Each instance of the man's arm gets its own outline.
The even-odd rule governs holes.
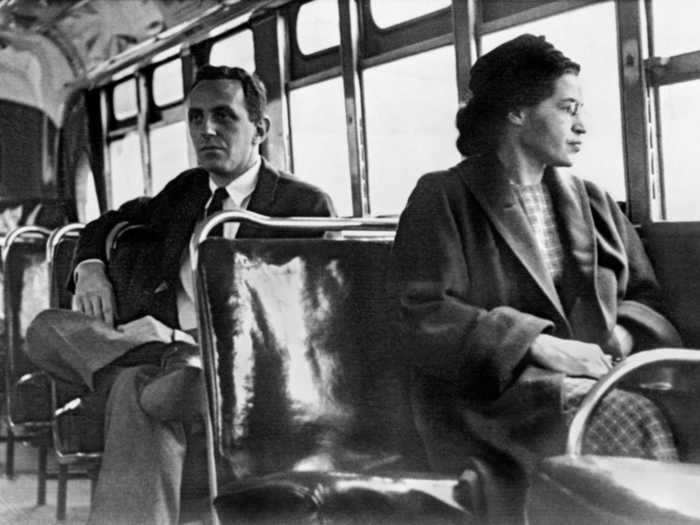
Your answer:
[[[86,225],[80,237],[73,260],[74,268],[70,278],[69,287],[74,293],[72,305],[73,309],[102,320],[111,326],[114,324],[114,317],[116,304],[112,285],[106,273],[107,248],[106,243],[110,233],[116,226],[123,222],[138,223],[144,223],[148,216],[151,199],[143,197],[127,202],[115,211],[110,211]]]

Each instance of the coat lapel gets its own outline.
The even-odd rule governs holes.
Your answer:
[[[254,190],[247,208],[250,211],[266,215],[275,216],[276,209],[275,202],[279,175],[263,157],[262,162],[258,177],[258,181]],[[242,223],[237,234],[237,238],[248,238],[255,229],[253,225],[246,223]]]
[[[511,185],[500,169],[500,165],[495,157],[484,157],[475,169],[468,169],[473,164],[466,164],[467,168],[461,171],[463,181],[479,203],[495,228],[533,279],[559,315],[563,324],[568,326],[568,321],[552,279],[546,268],[531,227]]]
[[[590,201],[583,182],[579,178],[563,176],[554,169],[548,169],[545,175],[545,182],[551,191],[555,208],[570,255],[570,259],[578,271],[576,282],[575,299],[568,314],[572,329],[572,335],[577,338],[597,342],[601,334],[606,334],[608,330],[616,321],[616,309],[610,310],[609,301],[602,299],[599,287],[599,248],[596,243],[597,233],[591,209]]]
[[[207,171],[201,170],[193,180],[192,185],[188,188],[183,189],[179,195],[174,195],[169,204],[169,212],[171,219],[165,226],[167,231],[163,248],[162,261],[162,274],[167,279],[178,279],[181,258],[183,251],[188,245],[193,231],[197,222],[202,219],[204,212],[204,207],[211,194],[208,182],[209,178]]]

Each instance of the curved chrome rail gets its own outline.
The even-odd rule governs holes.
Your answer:
[[[601,400],[620,380],[626,377],[632,372],[649,365],[660,363],[700,363],[700,350],[695,350],[672,348],[659,349],[646,351],[631,355],[602,377],[585,397],[569,428],[566,453],[572,456],[577,456],[581,455],[584,435],[588,421]]]
[[[85,225],[82,223],[70,223],[56,229],[51,232],[48,238],[47,245],[46,259],[49,265],[49,271],[50,273],[56,248],[61,241],[66,237],[71,236],[77,237]]]
[[[51,233],[49,229],[38,226],[20,226],[9,232],[4,238],[2,244],[1,255],[3,266],[7,260],[7,256],[12,245],[21,238],[43,240],[47,239]]]
[[[191,244],[191,256],[192,268],[196,271],[197,259],[197,248],[207,237],[213,228],[225,222],[249,222],[266,227],[304,230],[331,231],[354,230],[395,230],[398,224],[398,217],[392,218],[346,218],[324,217],[272,217],[244,210],[231,210],[216,213],[198,225],[193,234]]]

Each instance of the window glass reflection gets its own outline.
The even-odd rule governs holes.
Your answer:
[[[368,69],[364,74],[370,202],[372,215],[400,214],[419,176],[430,171],[447,168],[457,163],[461,159],[455,145],[457,134],[454,122],[458,104],[455,70],[454,47],[448,46]]]
[[[339,45],[340,41],[338,5],[336,0],[316,0],[301,6],[298,13],[296,29],[297,43],[302,53],[309,54],[335,46]]]
[[[344,216],[352,215],[351,185],[346,132],[342,80],[337,77],[329,80],[291,91],[290,96],[290,106],[294,171],[296,176],[318,186],[329,194],[333,200],[338,214]]]
[[[371,0],[370,7],[373,19],[376,25],[381,28],[386,28],[436,11],[451,5],[451,0]]]
[[[144,194],[143,174],[140,149],[139,136],[135,130],[126,134],[123,138],[112,141],[109,146],[110,160],[111,186],[112,193],[111,208],[117,208],[126,201]]]
[[[254,45],[252,31],[246,29],[218,41],[212,46],[209,59],[209,63],[216,66],[221,65],[240,67],[250,72],[255,71]]]

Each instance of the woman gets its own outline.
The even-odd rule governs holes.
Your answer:
[[[614,362],[632,352],[659,346],[680,346],[678,332],[660,312],[659,286],[638,236],[612,198],[593,183],[560,173],[556,168],[571,165],[585,132],[580,112],[582,100],[578,77],[580,67],[542,38],[524,34],[481,57],[471,70],[471,101],[457,113],[458,149],[467,159],[449,170],[425,175],[418,182],[401,217],[395,243],[395,282],[399,296],[407,357],[415,366],[414,399],[417,422],[434,469],[459,473],[469,455],[497,454],[527,472],[540,457],[563,453],[568,424],[583,396]],[[671,434],[658,409],[644,397],[617,390],[602,405],[583,446],[591,453],[639,456],[670,460],[677,457]]]

